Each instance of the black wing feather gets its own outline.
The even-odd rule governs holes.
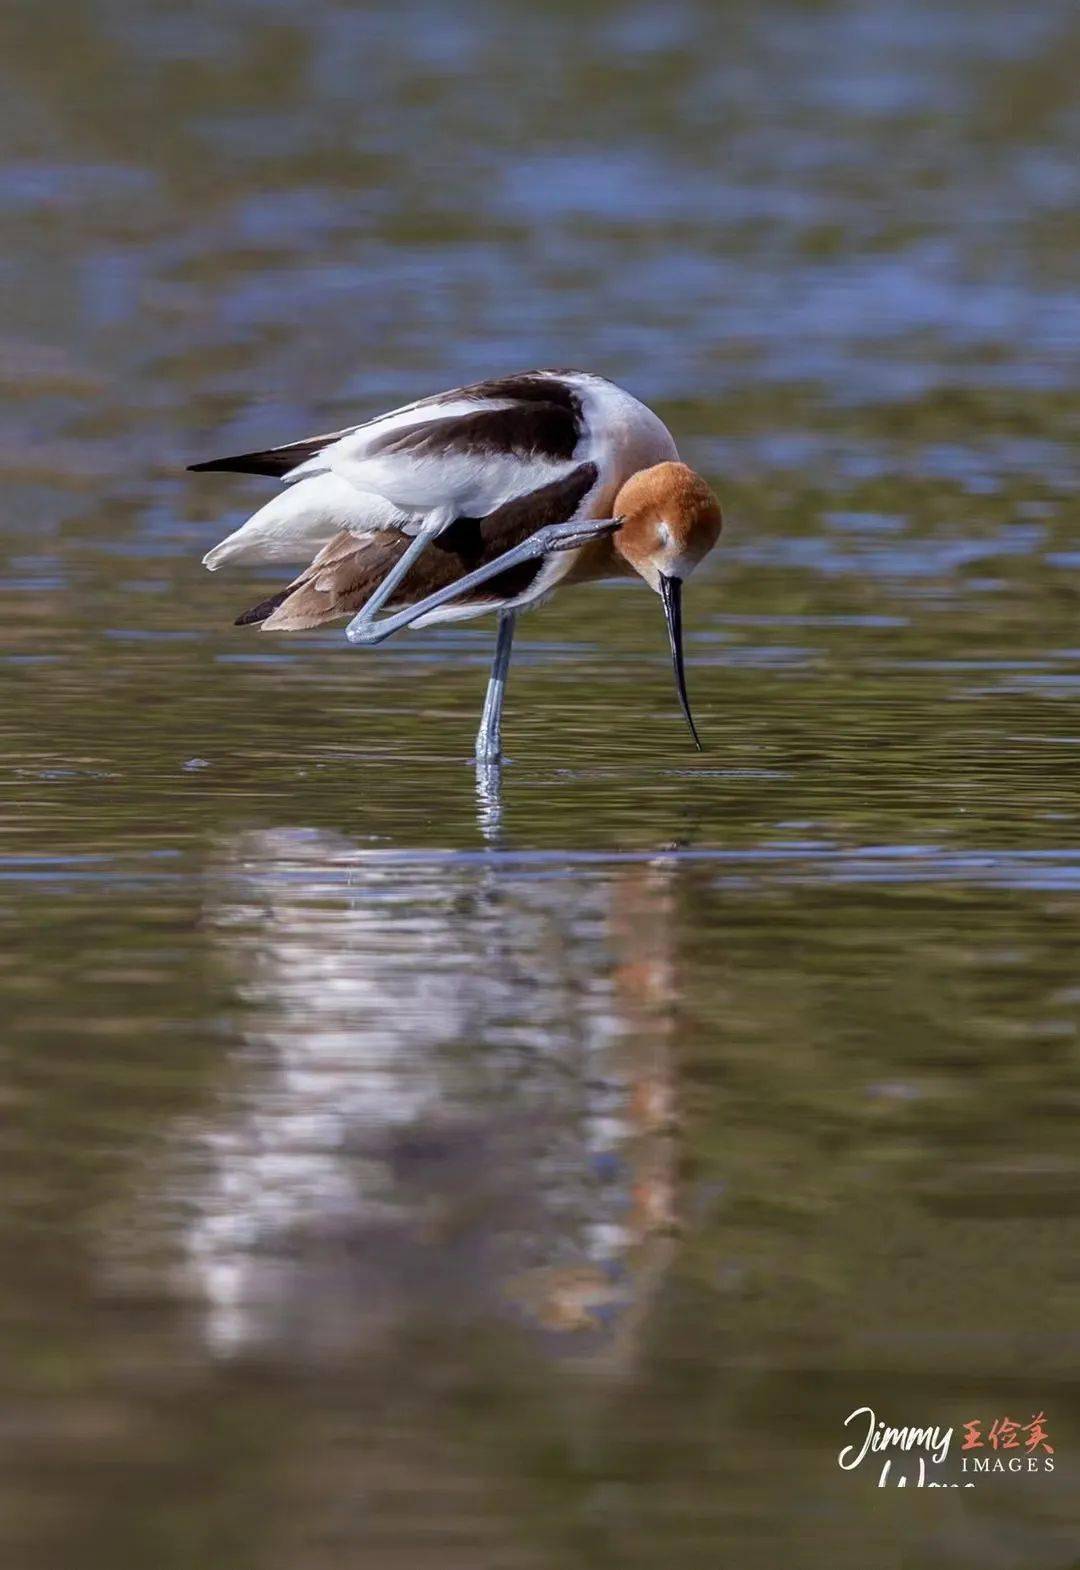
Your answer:
[[[556,373],[525,372],[475,383],[426,398],[405,407],[411,410],[431,408],[433,419],[395,430],[373,443],[373,451],[424,453],[430,456],[454,448],[475,452],[533,454],[560,461],[572,458],[583,433],[581,400],[574,388]],[[335,442],[363,427],[355,426],[264,450],[189,465],[190,472],[237,472],[281,478]],[[478,409],[475,414],[439,418],[439,405],[462,400],[510,402],[509,409]]]
[[[305,439],[269,449],[197,463],[189,466],[189,472],[232,472],[256,474],[280,478],[287,475],[299,465],[316,456],[325,448],[348,434],[355,426],[341,431]]]

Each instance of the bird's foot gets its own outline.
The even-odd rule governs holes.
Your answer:
[[[530,538],[543,552],[569,550],[616,531],[621,527],[624,518],[578,520],[560,524],[547,525]]]

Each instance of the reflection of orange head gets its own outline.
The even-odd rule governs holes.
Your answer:
[[[666,462],[638,472],[622,486],[614,505],[614,514],[626,519],[613,541],[616,552],[658,593],[661,578],[684,580],[716,544],[723,526],[718,500],[704,480],[691,469],[680,462]]]
[[[612,924],[618,961],[615,976],[622,1014],[638,1030],[654,1036],[658,1031],[668,1038],[672,1020],[670,1011],[674,1002],[674,980],[672,972],[674,933],[673,869],[671,864],[626,866],[614,886]]]

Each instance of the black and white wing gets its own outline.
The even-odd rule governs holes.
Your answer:
[[[663,423],[636,399],[605,379],[576,371],[533,371],[471,385],[421,400],[356,427],[280,447],[196,465],[194,469],[266,474],[284,478],[287,488],[203,560],[213,570],[228,561],[304,561],[343,529],[364,538],[387,528],[410,536],[439,533],[460,518],[482,519],[592,465],[596,473],[582,506],[588,509],[609,506],[620,484],[639,468],[677,456],[673,440]]]

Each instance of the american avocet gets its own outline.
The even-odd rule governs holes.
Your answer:
[[[285,479],[287,488],[203,558],[210,570],[235,562],[295,562],[316,554],[298,578],[239,617],[237,625],[260,624],[265,631],[308,630],[351,615],[345,636],[356,645],[376,644],[402,628],[498,612],[495,656],[476,745],[477,761],[495,762],[501,753],[501,714],[516,615],[564,585],[636,573],[662,598],[678,695],[695,743],[700,747],[686,692],[681,627],[681,584],[717,541],[721,527],[720,505],[705,482],[679,460],[672,434],[651,410],[609,380],[583,372],[542,370],[486,381],[423,399],[358,426],[278,447],[194,465],[193,469],[262,474]],[[377,620],[382,606],[401,607]]]

